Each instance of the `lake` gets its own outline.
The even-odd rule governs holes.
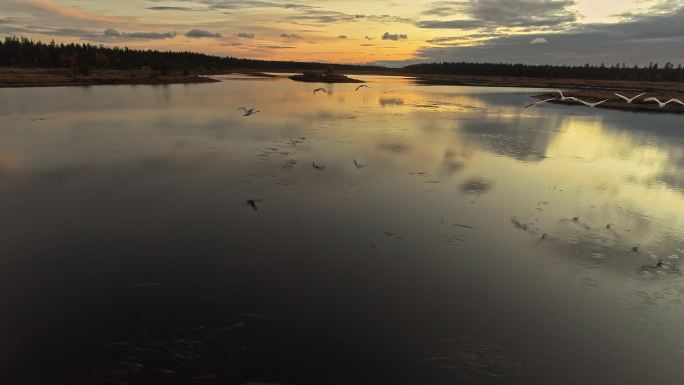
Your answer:
[[[350,84],[323,85],[327,92],[312,93],[319,86],[285,79],[225,75],[222,83],[160,86],[113,86],[0,89],[0,379],[6,384],[673,384],[684,376],[684,287],[678,261],[684,256],[684,119],[677,115],[635,113],[551,104],[522,110],[539,90],[530,89],[416,85],[406,78],[365,76],[369,89]],[[242,117],[241,106],[261,111]]]

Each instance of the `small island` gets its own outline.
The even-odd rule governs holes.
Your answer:
[[[364,81],[347,77],[347,76],[334,73],[333,69],[329,69],[325,71],[304,71],[302,74],[290,76],[290,79],[297,81],[305,82],[328,83],[364,83]]]

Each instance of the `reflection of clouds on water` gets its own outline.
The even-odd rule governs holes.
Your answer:
[[[444,152],[444,158],[441,164],[441,168],[447,175],[451,175],[456,173],[460,171],[464,168],[464,164],[458,157],[454,150],[449,149]]]
[[[518,376],[522,376],[523,362],[510,358],[502,346],[498,345],[483,344],[471,342],[468,338],[462,338],[460,339],[448,339],[443,342],[441,347],[436,351],[430,353],[430,356],[422,360],[423,363],[449,370],[455,370],[463,372],[468,378],[496,378]]]
[[[681,302],[679,291],[666,292],[680,280],[676,266],[683,257],[684,197],[672,186],[681,186],[684,160],[679,118],[608,111],[583,111],[583,116],[573,115],[575,110],[558,107],[520,111],[524,95],[455,87],[413,87],[383,79],[361,94],[348,85],[335,85],[339,98],[311,97],[311,85],[270,79],[192,86],[171,86],[164,102],[150,94],[150,88],[92,87],[88,96],[75,89],[24,90],[12,97],[36,110],[27,116],[58,115],[60,119],[31,125],[30,120],[9,120],[0,133],[0,173],[4,172],[2,194],[2,247],[21,266],[0,269],[4,281],[25,282],[34,261],[53,249],[58,262],[23,290],[41,296],[74,270],[89,274],[94,270],[74,256],[90,256],[95,249],[103,256],[92,259],[103,276],[138,272],[138,290],[163,290],[165,274],[147,275],[151,271],[178,272],[179,280],[214,276],[218,289],[169,291],[169,305],[181,297],[215,297],[217,306],[205,309],[216,322],[189,325],[188,339],[209,340],[217,333],[247,333],[259,352],[283,345],[264,337],[273,332],[299,344],[301,335],[287,324],[265,325],[255,334],[253,319],[242,319],[238,313],[281,314],[280,320],[314,320],[325,329],[324,338],[350,326],[340,314],[355,314],[349,333],[381,346],[375,329],[362,327],[383,318],[383,330],[398,330],[421,346],[418,352],[403,351],[433,370],[488,379],[521,373],[518,359],[508,354],[529,348],[516,337],[586,322],[586,314],[598,314],[634,333],[624,316],[624,305],[640,301],[629,297],[638,288],[645,303]],[[589,349],[597,335],[583,334],[567,352],[603,366],[602,357]],[[293,348],[285,363],[311,362],[316,349]],[[150,314],[188,314],[190,322],[198,312],[184,302]],[[257,105],[263,112],[248,120],[235,117],[236,105]],[[472,334],[471,330],[482,331],[478,338],[435,343],[435,336]],[[680,349],[664,340],[645,349],[650,353]],[[568,342],[561,336],[540,347],[546,352]],[[245,206],[245,199],[264,199],[257,214]],[[97,294],[99,281],[73,282]],[[600,300],[583,301],[583,290],[591,290]],[[482,274],[498,278],[495,285],[482,284]],[[416,322],[403,318],[408,307],[421,320]],[[557,279],[535,280],[549,268]],[[605,340],[607,350],[621,347],[621,341]],[[497,321],[498,315],[514,321],[514,328]],[[194,349],[173,350],[163,353],[187,355]],[[396,316],[385,317],[387,308],[396,304]],[[543,353],[531,352],[530,360],[544,359]],[[104,319],[106,331],[120,327]],[[495,302],[505,288],[506,304]],[[378,355],[393,355],[391,349],[377,350]],[[582,313],[567,304],[582,303]],[[658,372],[652,362],[647,375]],[[350,364],[364,365],[365,356]],[[245,359],[264,358],[258,352]],[[401,93],[384,94],[384,87]],[[334,354],[339,345],[327,344]],[[319,172],[311,164],[327,166]]]
[[[400,98],[392,98],[380,97],[379,100],[379,105],[383,107],[388,106],[400,106],[404,104],[404,100]]]
[[[383,142],[378,144],[379,149],[393,153],[399,154],[407,152],[410,150],[410,146],[404,143],[398,142]]]
[[[484,178],[478,177],[473,177],[464,181],[460,186],[461,191],[465,193],[474,194],[483,194],[487,192],[492,188],[493,184],[490,180]]]
[[[499,121],[477,120],[464,121],[461,127],[461,132],[465,133],[464,140],[476,143],[481,147],[498,154],[511,157],[524,162],[537,162],[546,158],[546,152],[553,133],[543,130],[550,122],[546,118],[534,121],[520,120],[514,120],[503,118]],[[542,129],[530,129],[530,127],[538,127]]]

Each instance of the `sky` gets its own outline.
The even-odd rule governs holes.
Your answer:
[[[651,62],[684,64],[684,0],[491,0],[419,1],[397,0],[160,0],[0,0],[0,36],[24,36],[41,41],[76,42],[135,48],[194,51],[219,55],[275,60],[313,61],[398,66],[419,62],[456,61],[550,64],[621,63],[642,65]]]

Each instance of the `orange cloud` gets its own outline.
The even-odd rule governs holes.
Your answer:
[[[45,12],[68,19],[91,22],[114,24],[129,24],[133,19],[129,17],[115,17],[100,15],[77,8],[63,5],[56,3],[51,0],[26,0],[25,4],[37,10]]]

